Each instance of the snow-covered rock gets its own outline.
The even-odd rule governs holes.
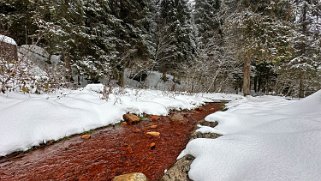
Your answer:
[[[20,56],[24,58],[30,60],[38,65],[49,64],[47,63],[56,65],[61,62],[61,55],[51,55],[43,48],[36,45],[21,45],[18,50],[18,52],[22,55]]]
[[[0,34],[0,67],[7,69],[7,64],[12,64],[18,60],[17,47],[17,45],[14,39],[11,38]]]
[[[0,42],[3,42],[8,44],[15,45],[16,47],[17,44],[15,40],[7,36],[3,35],[0,34]]]
[[[125,84],[130,87],[135,88],[145,88],[161,90],[172,90],[173,86],[175,86],[178,88],[180,85],[174,82],[174,78],[172,75],[166,74],[167,81],[166,79],[165,81],[162,79],[163,75],[163,74],[159,72],[155,71],[145,71],[146,77],[144,77],[144,80],[140,81],[134,80],[129,69],[126,69],[125,72]]]
[[[48,62],[50,54],[44,49],[36,45],[21,45],[19,48],[18,52],[22,55],[23,58],[30,60],[36,63],[37,64],[48,64],[45,62]]]

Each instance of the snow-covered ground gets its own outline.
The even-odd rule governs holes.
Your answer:
[[[61,90],[48,95],[41,95],[13,93],[9,93],[6,95],[0,94],[0,157],[15,151],[26,150],[49,140],[57,140],[66,136],[86,131],[92,129],[111,124],[116,124],[122,120],[122,115],[127,112],[131,112],[139,114],[144,113],[160,115],[166,115],[172,109],[191,109],[201,105],[202,103],[219,99],[226,100],[230,100],[241,99],[242,97],[237,95],[215,94],[199,94],[193,95],[151,90],[138,90],[133,89],[115,90],[109,97],[108,101],[101,99],[103,87],[102,85],[89,85],[83,89],[75,90]]]
[[[190,142],[180,156],[190,154],[196,157],[192,164],[189,174],[190,178],[196,181],[229,180],[305,180],[319,180],[321,176],[321,159],[320,155],[321,145],[321,91],[301,100],[288,100],[282,97],[269,96],[255,97],[242,97],[237,95],[217,94],[188,94],[148,90],[128,89],[120,90],[116,89],[109,97],[108,101],[101,99],[103,87],[102,85],[89,85],[83,89],[75,90],[61,90],[51,94],[45,95],[10,93],[0,96],[0,157],[16,151],[25,150],[49,140],[57,140],[63,137],[103,126],[120,122],[124,113],[129,112],[140,114],[144,112],[149,114],[166,115],[172,109],[192,109],[206,102],[221,100],[233,100],[227,105],[229,110],[212,114],[207,117],[206,121],[219,121],[219,126],[212,128],[203,126],[197,131],[219,133],[224,135],[216,139],[196,139]]]
[[[205,132],[211,132],[223,134],[224,135],[216,139],[196,139],[190,142],[180,156],[190,154],[196,157],[192,164],[189,173],[191,179],[197,181],[211,181],[215,180],[224,181],[238,181],[242,180],[251,181],[265,181],[303,180],[316,181],[321,180],[321,90],[316,93],[304,99],[290,101],[280,97],[265,96],[259,97],[249,97],[234,101],[228,104],[229,110],[225,112],[218,112],[208,116],[206,121],[218,121],[219,125],[215,128],[201,127],[198,131]]]

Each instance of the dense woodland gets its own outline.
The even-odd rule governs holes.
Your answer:
[[[188,2],[187,0],[9,0],[0,0],[0,34],[9,36],[17,40],[18,46],[33,44],[43,48],[52,56],[58,57],[61,61],[53,66],[49,60],[46,69],[48,79],[40,81],[43,90],[49,90],[48,86],[55,87],[54,85],[70,87],[80,84],[80,77],[84,78],[89,83],[96,83],[101,82],[107,85],[117,84],[124,87],[124,71],[130,69],[132,73],[131,78],[143,79],[145,73],[151,70],[161,72],[163,81],[167,79],[166,74],[172,75],[180,90],[195,92],[233,92],[242,91],[246,95],[256,93],[264,93],[303,97],[321,89],[321,0],[196,0]],[[2,62],[0,72],[4,74],[13,71],[7,66]],[[28,65],[21,59],[19,63],[24,65],[24,71]],[[27,77],[27,73],[18,72],[20,77]]]

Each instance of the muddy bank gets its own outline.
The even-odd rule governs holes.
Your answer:
[[[183,111],[179,113],[183,120],[172,120],[174,116],[161,117],[152,121],[146,120],[134,125],[121,125],[99,129],[91,133],[91,139],[82,139],[81,136],[75,136],[65,140],[26,153],[22,153],[14,157],[4,158],[0,159],[0,180],[4,180],[8,181],[13,180],[110,180],[114,177],[121,174],[133,172],[142,172],[151,180],[159,180],[163,175],[165,170],[175,163],[178,155],[185,147],[198,121],[202,120],[205,116],[220,109],[223,104],[217,103],[211,103],[192,111]],[[160,136],[156,136],[146,135],[146,132],[160,132]]]

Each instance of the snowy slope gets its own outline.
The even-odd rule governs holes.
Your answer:
[[[99,127],[117,123],[122,120],[122,115],[127,112],[133,112],[139,114],[144,112],[149,114],[164,115],[168,114],[170,109],[192,109],[208,101],[219,99],[233,100],[241,97],[236,95],[212,94],[200,95],[191,95],[157,91],[128,89],[122,90],[116,90],[110,96],[109,101],[101,100],[101,93],[103,89],[103,85],[88,85],[86,88],[72,91],[70,90],[64,90],[48,95],[26,95],[15,93],[10,93],[7,95],[0,95],[0,157],[12,152],[20,150],[26,150],[43,142],[50,140],[56,140],[66,136],[82,132]]]
[[[277,97],[266,96],[255,98],[251,97],[241,100],[232,102],[228,111],[215,113],[207,117],[206,120],[211,121],[218,121],[219,125],[214,129],[203,127],[198,131],[207,132],[214,132],[224,134],[217,139],[198,139],[191,141],[181,155],[188,154],[193,154],[196,158],[192,164],[189,174],[190,178],[196,181],[212,181],[213,179],[223,181],[228,180],[265,181],[303,180],[316,181],[321,179],[321,158],[320,154],[321,146],[321,90],[307,98],[297,101],[288,101],[283,98]]]

